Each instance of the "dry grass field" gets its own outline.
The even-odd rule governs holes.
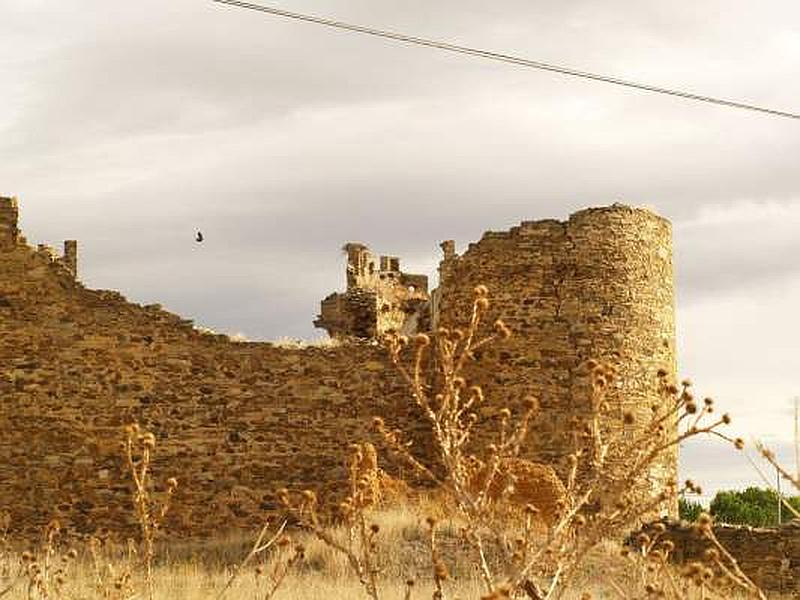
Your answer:
[[[253,600],[267,598],[291,600],[347,600],[367,597],[343,555],[309,534],[294,532],[289,537],[304,546],[305,561],[288,572],[277,590],[271,595],[275,573],[281,574],[291,551],[277,547],[238,570],[251,547],[252,539],[236,536],[200,543],[175,542],[157,545],[157,559],[154,569],[154,597],[166,600],[206,600],[210,599]],[[0,587],[4,600],[29,600],[33,598],[102,599],[145,598],[147,586],[136,556],[129,556],[125,548],[109,546],[98,548],[96,562],[88,545],[77,544],[78,554],[74,559],[69,557],[69,545],[54,547],[50,556],[51,582],[47,591],[29,585],[30,579],[24,575],[12,589]],[[375,515],[381,530],[379,555],[381,559],[381,599],[402,600],[408,598],[437,598],[430,563],[426,555],[425,516],[437,508],[431,499],[417,503],[386,509]],[[596,547],[560,597],[569,600],[630,597],[645,598],[640,571],[632,558],[623,558],[620,544],[608,542]],[[443,588],[445,598],[476,599],[486,596],[484,587],[468,548],[458,541],[459,522],[444,519],[441,524],[441,539],[450,578]],[[8,585],[22,562],[22,550],[7,546],[0,557],[0,580]],[[623,597],[607,585],[611,578],[631,594]],[[39,548],[40,563],[45,564],[47,550]],[[120,585],[117,578],[128,573],[131,579]],[[406,582],[410,579],[415,580],[410,595]],[[729,598],[747,598],[747,594],[734,593]],[[346,532],[340,529],[336,534],[346,538]],[[680,569],[674,568],[674,576],[680,577]],[[769,595],[776,599],[790,596]]]

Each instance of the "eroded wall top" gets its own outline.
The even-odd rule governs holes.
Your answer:
[[[377,338],[390,331],[410,333],[427,327],[429,311],[428,278],[424,275],[406,273],[401,270],[399,257],[390,256],[375,256],[364,244],[351,242],[342,247],[347,257],[346,272],[346,292],[329,294],[321,303],[321,313],[314,322],[314,326],[325,329],[332,338],[357,338],[366,339]]]
[[[0,251],[10,251],[22,247],[27,247],[27,242],[20,232],[18,224],[19,210],[17,197],[0,197]],[[77,277],[78,261],[78,244],[76,240],[64,240],[63,245],[63,254],[59,256],[55,249],[46,244],[38,244],[37,249],[40,254],[51,262],[62,267],[71,274],[73,278]]]
[[[120,447],[125,425],[135,421],[157,436],[152,473],[156,494],[169,476],[177,477],[179,485],[165,528],[172,535],[200,536],[216,534],[221,527],[246,531],[279,506],[274,495],[282,486],[315,489],[323,501],[336,503],[348,476],[344,461],[349,443],[371,439],[370,419],[379,413],[417,439],[421,423],[401,381],[388,364],[384,349],[363,342],[327,347],[287,348],[267,343],[236,343],[221,335],[202,333],[191,322],[158,306],[130,303],[119,292],[87,289],[49,250],[30,247],[18,235],[17,244],[0,248],[0,511],[11,512],[13,533],[38,537],[48,521],[57,518],[68,532],[93,533],[106,529],[123,535],[135,535],[136,525],[131,499],[132,485]],[[425,437],[418,437],[417,446],[425,448]]]

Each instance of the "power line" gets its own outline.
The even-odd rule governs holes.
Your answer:
[[[218,3],[325,26],[442,50],[528,67],[611,84],[713,104],[765,113],[770,115],[800,120],[800,114],[768,108],[760,106],[641,83],[575,69],[500,53],[397,33],[364,26],[350,24],[322,17],[297,13],[263,5],[237,0],[212,0]]]

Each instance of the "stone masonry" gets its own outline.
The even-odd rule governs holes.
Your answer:
[[[743,571],[762,589],[787,595],[782,597],[800,598],[800,521],[794,520],[777,527],[758,528],[720,524],[714,526],[714,534],[727,551],[733,555]],[[673,561],[679,564],[703,560],[705,550],[710,547],[710,543],[695,532],[691,524],[678,521],[669,521],[663,539],[668,539],[674,543]],[[643,530],[651,532],[651,527]]]
[[[153,305],[141,306],[112,291],[86,289],[77,279],[77,245],[67,241],[63,255],[29,246],[17,229],[17,201],[0,197],[0,511],[9,510],[15,532],[34,534],[54,516],[72,531],[89,532],[105,528],[125,533],[134,530],[129,482],[119,447],[124,425],[137,420],[159,439],[153,471],[161,482],[174,475],[181,482],[165,529],[175,535],[208,536],[224,528],[252,530],[275,505],[275,492],[282,487],[315,488],[324,502],[335,498],[346,473],[343,463],[348,443],[370,439],[370,417],[381,414],[390,426],[404,429],[422,454],[430,447],[424,421],[375,337],[388,330],[411,332],[458,322],[477,282],[490,287],[492,318],[503,317],[515,335],[482,354],[468,376],[484,387],[489,399],[478,427],[483,437],[496,428],[498,410],[531,394],[540,397],[543,410],[533,429],[525,455],[559,466],[571,446],[564,429],[571,416],[587,413],[585,390],[575,372],[585,358],[611,358],[620,367],[623,382],[611,401],[644,412],[655,398],[654,382],[658,367],[674,372],[673,288],[669,222],[648,211],[619,205],[577,212],[567,221],[525,222],[507,232],[489,233],[459,256],[451,242],[444,242],[439,288],[429,293],[426,276],[404,274],[394,257],[375,257],[361,244],[347,244],[347,292],[326,298],[317,324],[345,342],[331,347],[286,348],[267,343],[233,342],[225,336],[202,333],[190,322]],[[646,484],[655,488],[676,470],[674,456],[656,469]]]
[[[511,407],[528,393],[538,398],[543,409],[527,448],[534,459],[553,464],[562,474],[567,466],[562,462],[572,449],[572,439],[565,434],[572,416],[589,417],[589,395],[584,378],[578,377],[579,367],[589,359],[609,361],[620,369],[616,385],[608,397],[613,407],[633,412],[640,427],[649,422],[651,404],[658,399],[656,372],[662,367],[675,376],[674,332],[674,296],[670,222],[649,211],[618,205],[578,211],[565,222],[553,220],[526,222],[506,232],[489,232],[458,256],[452,242],[443,242],[444,257],[440,265],[440,284],[433,296],[433,325],[453,326],[471,305],[474,285],[485,284],[492,292],[492,304],[514,333],[505,346],[480,354],[473,376],[479,380],[490,397],[500,396]],[[677,477],[677,457],[654,467],[646,484],[655,494],[668,479]],[[669,512],[677,514],[677,505],[668,507]]]
[[[332,338],[346,338],[375,339],[390,331],[409,333],[424,329],[428,321],[429,309],[428,276],[407,274],[401,271],[399,258],[390,256],[375,257],[364,244],[350,242],[343,247],[347,257],[346,276],[347,292],[330,294],[321,302],[321,314],[314,322],[315,326],[325,329]]]

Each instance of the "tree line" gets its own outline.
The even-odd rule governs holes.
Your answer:
[[[708,508],[716,522],[737,525],[747,525],[755,527],[765,527],[774,526],[779,523],[778,496],[774,490],[755,487],[750,487],[743,490],[734,490],[718,491]],[[706,509],[698,502],[682,497],[679,501],[679,514],[682,519],[693,522]],[[800,496],[784,496],[783,500],[800,513]],[[780,522],[786,522],[795,518],[792,513],[784,504],[780,512]]]

